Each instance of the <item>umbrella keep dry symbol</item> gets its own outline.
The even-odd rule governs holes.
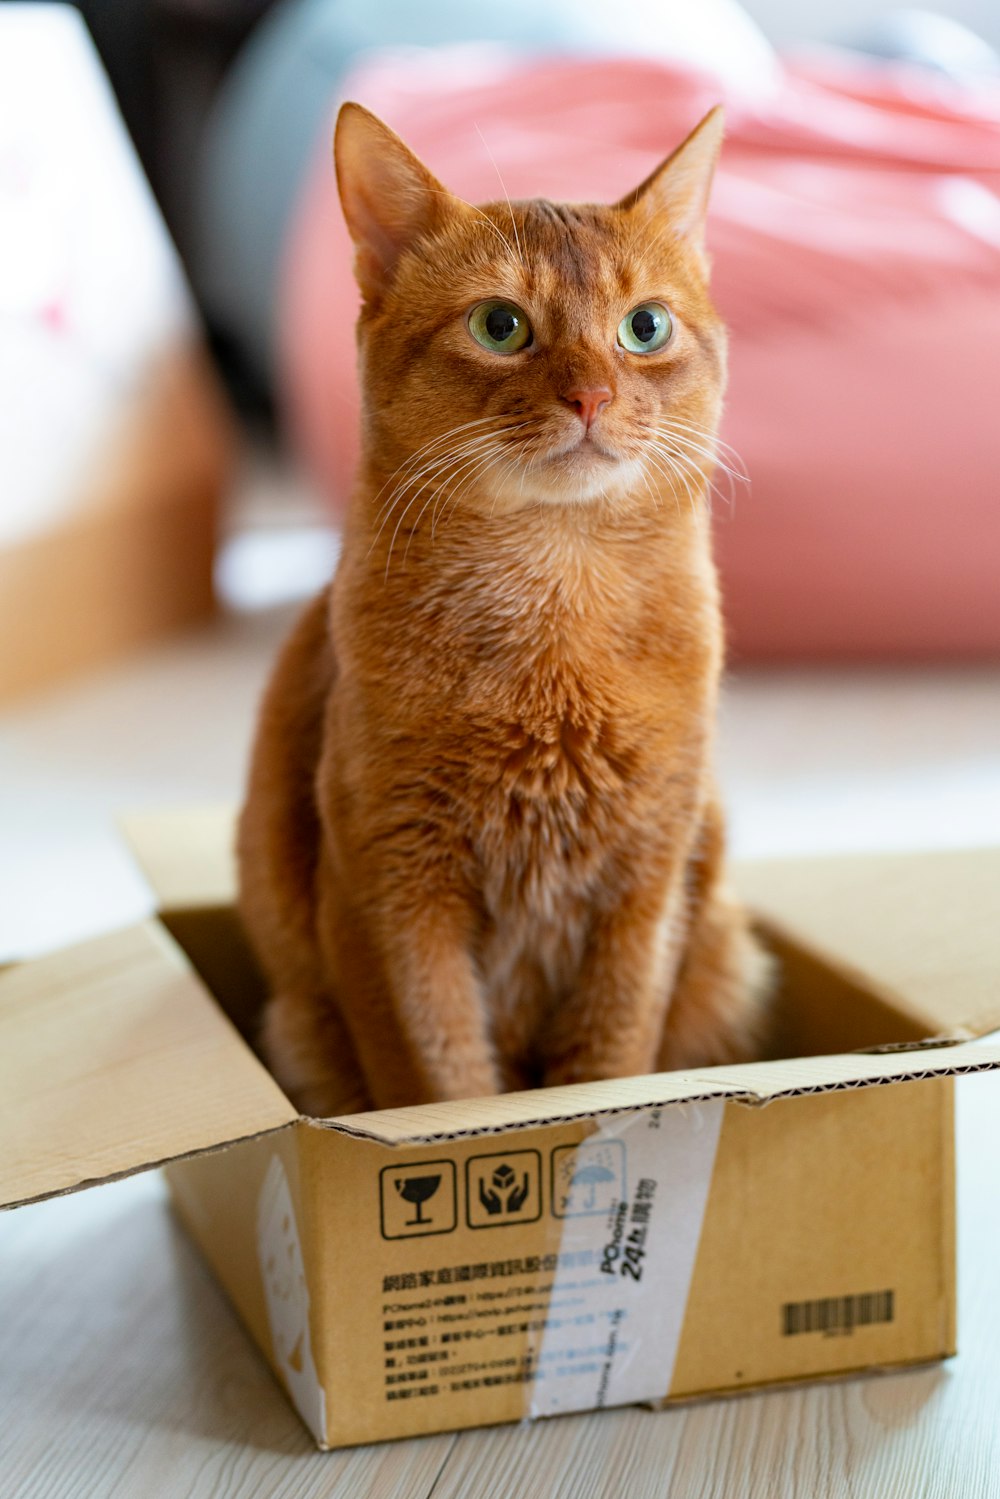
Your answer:
[[[552,1154],[552,1209],[557,1217],[605,1215],[625,1196],[625,1147],[622,1141],[583,1141],[579,1145],[555,1147]]]

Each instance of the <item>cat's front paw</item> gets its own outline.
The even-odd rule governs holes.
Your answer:
[[[503,1082],[499,1070],[494,1064],[484,1062],[479,1064],[472,1063],[440,1070],[427,1091],[432,1095],[426,1100],[435,1102],[458,1101],[493,1096],[503,1091]]]

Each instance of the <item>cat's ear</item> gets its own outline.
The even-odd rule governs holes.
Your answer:
[[[334,156],[340,198],[347,225],[356,248],[355,273],[365,299],[376,299],[391,277],[401,254],[408,246],[465,205],[446,190],[393,131],[363,106],[348,102],[339,111],[334,140]]]
[[[634,217],[644,216],[668,222],[675,233],[691,242],[698,251],[702,250],[710,189],[724,134],[724,113],[721,106],[715,106],[703,119],[676,150],[636,189],[614,206]]]

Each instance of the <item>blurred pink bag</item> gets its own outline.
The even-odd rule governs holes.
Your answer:
[[[790,66],[755,96],[725,97],[729,127],[709,222],[714,294],[731,330],[731,375],[723,437],[739,451],[753,487],[735,486],[733,508],[717,499],[717,548],[734,659],[983,656],[1000,652],[1000,92],[971,96],[907,69],[827,63]],[[527,61],[505,50],[479,47],[375,54],[345,89],[391,123],[447,185],[473,202],[503,197],[498,171],[510,196],[612,201],[638,183],[724,93],[718,81],[685,69],[634,61]],[[326,135],[289,234],[280,314],[284,404],[294,439],[338,508],[345,500],[358,450],[353,326],[357,310],[349,243],[336,199]]]

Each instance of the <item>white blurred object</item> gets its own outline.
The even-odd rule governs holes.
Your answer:
[[[223,544],[217,559],[215,577],[220,602],[238,612],[252,612],[303,600],[322,589],[332,577],[340,551],[339,534],[329,525],[299,525],[268,530],[249,530],[238,533]]]
[[[619,0],[614,6],[580,4],[580,0],[549,0],[550,12],[563,14],[564,22],[573,39],[567,51],[656,59],[689,66],[713,75],[738,92],[753,94],[767,92],[774,84],[781,70],[774,49],[756,22],[737,0],[701,0],[696,4],[664,4],[662,0]]]
[[[953,18],[934,12],[917,9],[902,9],[882,16],[863,31],[853,45],[864,53],[928,68],[960,84],[974,85],[983,81],[1000,77],[1000,54],[971,29]]]
[[[123,401],[140,389],[144,374],[194,328],[193,311],[178,261],[136,157],[90,37],[78,13],[65,5],[5,4],[0,7],[0,546],[35,535],[72,511],[82,499],[90,465],[120,418]]]
[[[303,601],[326,585],[333,576],[340,549],[340,535],[329,519],[329,510],[320,491],[282,455],[266,444],[251,441],[244,446],[239,474],[225,530],[216,555],[214,573],[216,595],[222,605],[236,613],[253,613]]]

